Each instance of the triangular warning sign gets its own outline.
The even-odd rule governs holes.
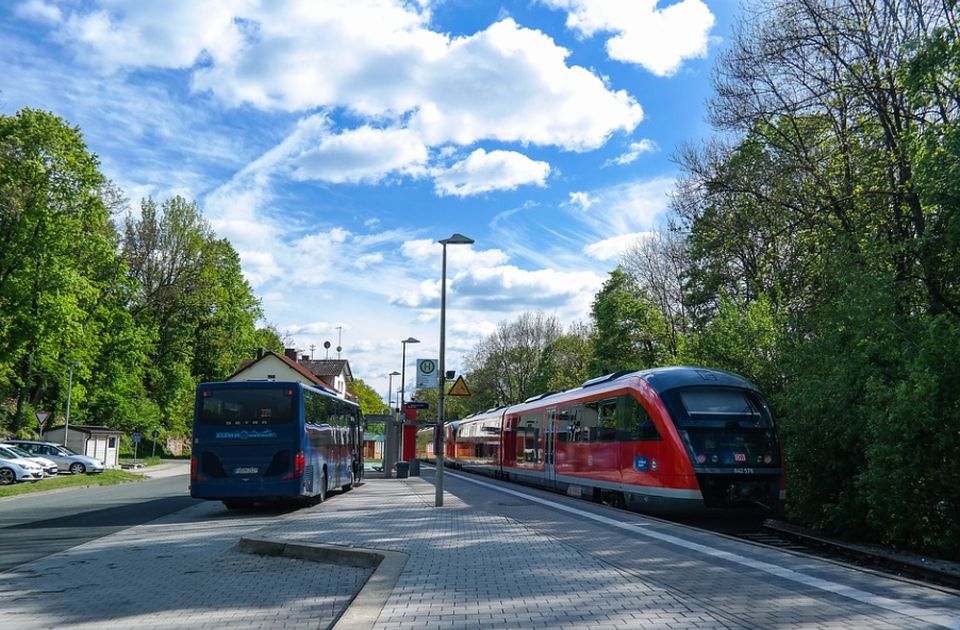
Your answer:
[[[459,396],[466,397],[471,395],[469,390],[463,378],[463,376],[459,376],[453,385],[448,393],[449,396]]]

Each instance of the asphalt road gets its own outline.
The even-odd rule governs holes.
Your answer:
[[[27,562],[53,554],[122,529],[150,521],[164,515],[181,510],[200,501],[189,496],[187,475],[178,475],[125,484],[74,489],[16,497],[0,501],[0,573]]]

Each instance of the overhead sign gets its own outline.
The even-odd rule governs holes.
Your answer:
[[[417,372],[416,385],[418,389],[434,388],[438,386],[438,362],[434,359],[417,359]]]
[[[38,424],[39,428],[42,430],[51,414],[51,412],[47,411],[36,411],[35,414]]]
[[[467,397],[471,395],[463,376],[459,376],[451,388],[447,395],[450,396],[456,396]]]

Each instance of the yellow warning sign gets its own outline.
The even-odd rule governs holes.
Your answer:
[[[449,396],[456,396],[467,397],[471,395],[463,377],[464,376],[459,376],[448,393]]]

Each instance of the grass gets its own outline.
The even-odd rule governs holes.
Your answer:
[[[36,482],[23,482],[7,486],[0,486],[0,497],[14,496],[55,489],[73,487],[114,485],[128,482],[144,480],[143,476],[120,470],[108,470],[98,474],[83,474],[77,475],[63,474]]]

